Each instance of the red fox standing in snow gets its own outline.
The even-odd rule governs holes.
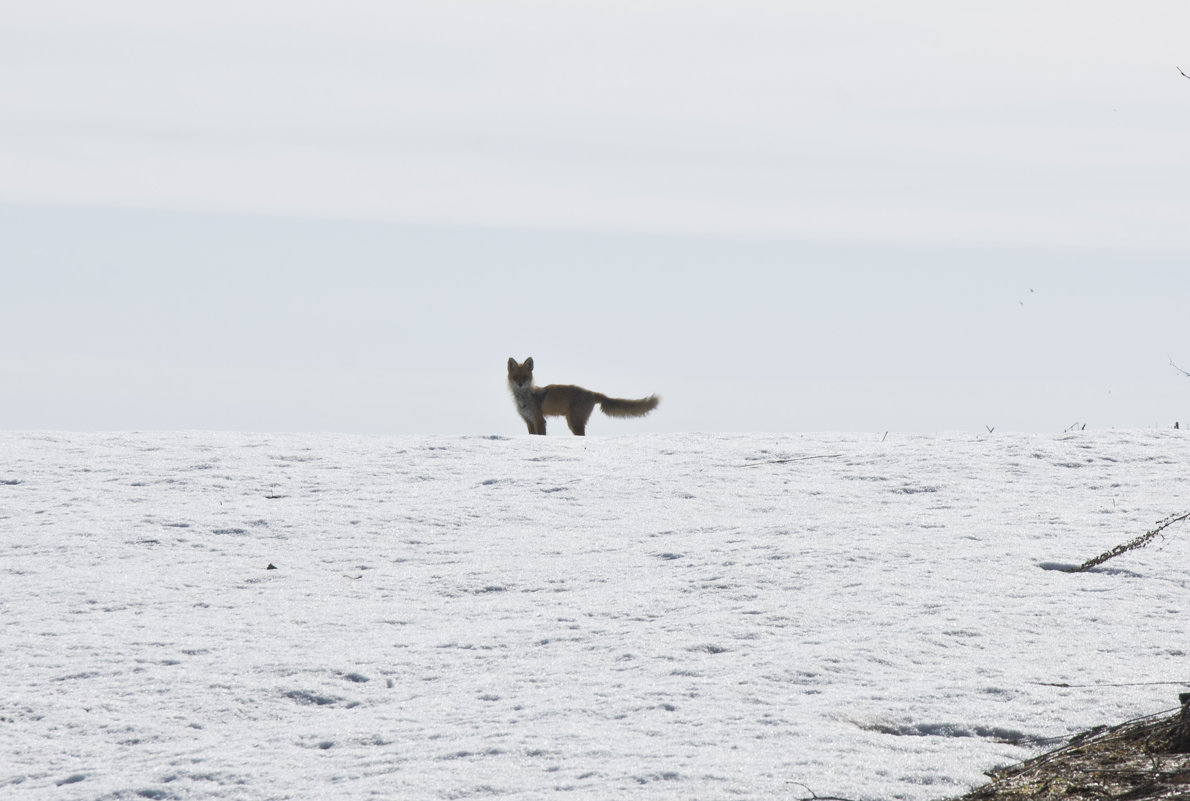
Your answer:
[[[530,434],[546,435],[546,416],[565,416],[570,430],[577,436],[585,436],[585,427],[595,405],[599,404],[605,414],[615,417],[642,417],[658,406],[659,398],[655,395],[635,400],[617,399],[573,385],[550,385],[539,387],[533,385],[533,360],[531,356],[520,364],[510,357],[508,361],[508,375],[509,387],[516,402],[517,410],[526,423]]]

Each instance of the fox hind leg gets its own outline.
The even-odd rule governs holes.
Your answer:
[[[566,415],[567,424],[574,435],[579,436],[585,436],[585,427],[592,413],[594,405],[593,403],[588,403],[584,404],[576,404],[571,406]]]

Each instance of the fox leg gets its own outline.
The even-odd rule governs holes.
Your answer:
[[[536,417],[535,423],[529,423],[529,433],[533,434],[544,435],[546,434],[546,421],[544,415],[538,413]]]
[[[574,435],[579,436],[585,436],[585,427],[593,410],[593,404],[576,404],[571,406],[566,415],[567,424]]]

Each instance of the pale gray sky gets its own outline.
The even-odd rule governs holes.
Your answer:
[[[502,381],[506,357],[534,355],[542,382],[578,382],[615,395],[663,394],[663,406],[646,421],[592,420],[592,434],[684,430],[1058,430],[1077,421],[1096,427],[1163,426],[1190,419],[1190,381],[1168,366],[1169,356],[1190,367],[1190,147],[1190,46],[1190,4],[1175,2],[836,3],[742,2],[272,2],[268,0],[41,2],[10,7],[0,20],[0,300],[0,426],[8,428],[154,428],[321,429],[385,433],[522,433]]]

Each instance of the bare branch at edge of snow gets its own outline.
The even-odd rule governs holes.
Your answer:
[[[1143,547],[1148,544],[1165,529],[1174,524],[1190,518],[1190,511],[1173,514],[1159,521],[1156,527],[1148,532],[1095,557],[1076,567],[1068,569],[1067,572],[1083,572],[1128,551]]]

